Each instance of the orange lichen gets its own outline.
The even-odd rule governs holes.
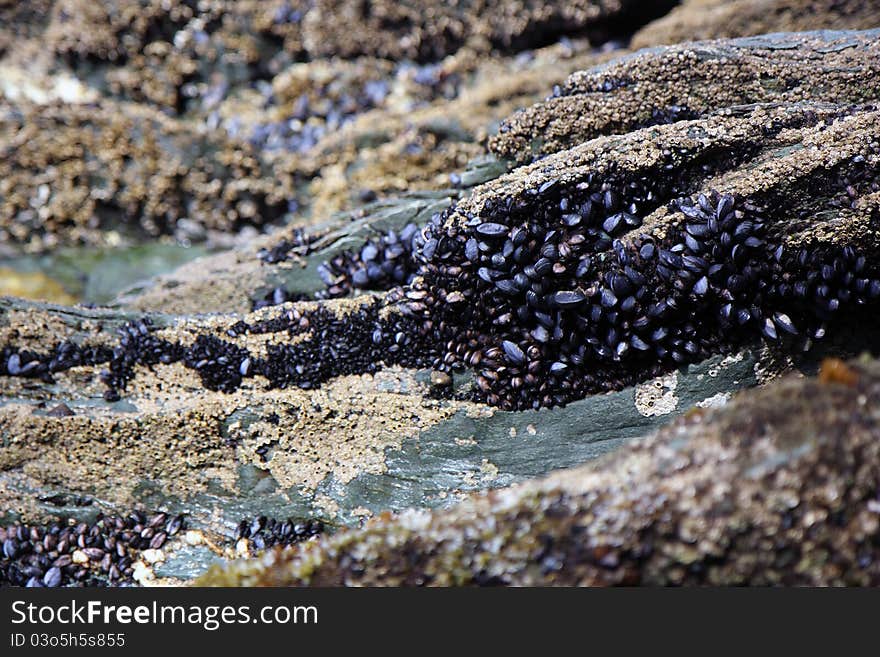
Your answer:
[[[827,358],[822,361],[819,373],[819,381],[825,384],[840,384],[855,388],[859,381],[859,373],[842,360],[837,358]]]

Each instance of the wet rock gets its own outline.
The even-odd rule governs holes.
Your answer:
[[[790,378],[737,397],[721,409],[696,410],[646,439],[633,442],[594,463],[511,488],[476,496],[447,511],[414,511],[373,521],[363,530],[346,531],[287,552],[270,552],[257,559],[214,568],[196,583],[200,585],[612,585],[616,584],[815,585],[872,585],[880,581],[880,557],[873,539],[878,527],[877,489],[880,484],[876,419],[870,409],[880,396],[880,366],[875,360],[847,365],[834,361],[824,366],[819,378]]]

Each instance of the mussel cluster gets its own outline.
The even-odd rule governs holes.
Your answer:
[[[30,378],[36,378],[48,383],[54,382],[53,374],[73,367],[93,365],[106,362],[111,358],[112,352],[108,347],[80,345],[70,341],[58,343],[50,353],[42,354],[29,350],[20,350],[8,345],[0,349],[0,375],[15,376]]]
[[[325,527],[320,520],[308,520],[298,521],[294,519],[279,520],[265,516],[260,516],[252,519],[244,519],[238,524],[237,533],[237,539],[248,539],[255,549],[261,550],[277,546],[288,546],[306,540],[323,532]]]
[[[54,523],[44,526],[16,523],[0,527],[0,585],[43,587],[98,585],[133,583],[134,563],[140,551],[161,548],[171,538],[185,528],[185,519],[182,515],[172,516],[162,512],[148,516],[138,510],[126,516],[106,516],[99,514],[93,523],[82,522]]]
[[[513,200],[487,205],[480,215],[457,221],[438,215],[422,233],[417,254],[422,264],[415,287],[399,295],[404,312],[444,324],[445,353],[434,367],[470,366],[477,370],[478,395],[489,403],[513,410],[558,405],[600,389],[618,387],[633,376],[698,360],[762,334],[770,341],[799,336],[802,341],[820,337],[843,304],[861,304],[880,296],[880,281],[866,273],[866,260],[852,249],[818,245],[788,255],[779,241],[770,240],[762,210],[753,203],[715,192],[670,203],[687,218],[682,227],[668,229],[662,238],[645,234],[623,236],[639,227],[646,210],[658,205],[658,194],[645,179],[618,184],[606,180],[595,186],[590,180],[562,193],[549,184],[535,190],[541,202],[524,203]]]
[[[743,198],[717,192],[682,196],[683,185],[655,172],[640,175],[607,173],[588,175],[574,184],[553,180],[517,196],[492,198],[471,215],[453,206],[420,230],[413,224],[366,242],[359,251],[343,253],[322,268],[329,298],[356,289],[391,289],[341,315],[324,306],[309,308],[289,306],[254,322],[235,321],[227,335],[280,333],[308,338],[270,343],[264,359],[214,333],[205,333],[186,346],[158,338],[148,318],[123,326],[117,347],[92,349],[62,344],[46,355],[4,347],[0,373],[34,377],[79,364],[109,363],[101,375],[108,388],[104,398],[114,402],[133,375],[135,366],[181,362],[198,373],[206,389],[232,392],[248,377],[263,376],[270,386],[312,388],[335,376],[375,372],[383,366],[428,367],[443,371],[469,367],[476,371],[474,398],[508,410],[556,406],[598,391],[619,388],[658,373],[723,352],[761,337],[793,349],[808,348],[844,310],[880,298],[880,281],[866,259],[851,246],[838,246],[826,240],[785,247],[766,209],[779,207],[778,198]],[[641,231],[643,218],[665,205],[668,210],[663,228]]]
[[[408,223],[399,232],[391,229],[383,235],[366,241],[359,251],[343,251],[328,261],[319,265],[318,272],[327,289],[318,294],[318,298],[332,298],[346,296],[354,289],[365,290],[384,290],[409,283],[417,271],[418,263],[413,257],[414,247],[414,240],[420,229],[415,223]]]
[[[258,251],[257,256],[259,259],[268,264],[275,264],[286,261],[290,258],[291,253],[294,252],[298,255],[303,256],[307,255],[311,252],[311,248],[318,235],[306,232],[300,228],[295,228],[291,233],[290,237],[280,241],[273,246],[268,248],[263,248]]]
[[[129,380],[134,376],[134,366],[138,364],[148,365],[167,364],[179,361],[184,356],[184,349],[180,346],[158,338],[152,332],[153,326],[149,316],[140,320],[126,324],[117,331],[120,337],[119,343],[113,348],[108,367],[100,372],[101,380],[108,386],[103,397],[108,401],[118,401],[120,397],[119,390],[124,389]]]

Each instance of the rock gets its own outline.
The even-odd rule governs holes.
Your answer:
[[[446,388],[452,385],[452,377],[448,374],[444,372],[435,370],[431,372],[430,379],[432,386],[439,388]]]
[[[860,30],[873,28],[880,24],[880,9],[874,4],[855,0],[686,0],[665,15],[642,28],[632,37],[631,48],[636,49],[655,45],[723,38],[739,37],[778,32],[795,32],[807,30]]]
[[[663,362],[689,362],[698,354],[715,353],[719,345],[733,346],[742,326],[778,341],[777,323],[788,333],[797,324],[808,341],[828,333],[820,324],[841,306],[827,287],[816,288],[815,316],[801,315],[792,323],[788,309],[793,295],[813,305],[804,275],[816,283],[821,268],[830,284],[837,270],[846,278],[847,267],[876,266],[877,166],[880,145],[874,137],[879,116],[873,106],[852,109],[807,102],[783,106],[748,106],[700,119],[641,129],[624,135],[601,137],[547,156],[482,186],[433,221],[424,235],[426,246],[445,243],[442,253],[422,252],[423,265],[412,285],[423,299],[413,304],[402,294],[400,306],[431,326],[447,327],[436,340],[446,347],[437,358],[446,364],[460,361],[477,369],[478,398],[510,410],[558,403],[662,374]],[[556,295],[579,286],[589,305],[562,308]],[[746,240],[731,258],[743,271],[728,278],[722,256],[736,240]],[[457,307],[437,302],[454,291],[468,298],[466,323]],[[832,266],[830,260],[810,274],[795,271],[814,257],[813,253],[841,261]],[[469,259],[467,241],[482,239],[482,225],[493,227],[482,251]],[[602,219],[627,208],[632,223],[618,221],[613,229]],[[707,303],[708,273],[715,278],[716,307]],[[849,307],[854,314],[874,303],[863,297]],[[558,228],[571,211],[576,220],[573,230]],[[880,286],[863,280],[859,285],[870,297]],[[764,256],[745,256],[745,249],[764,249]],[[555,277],[539,271],[541,256]],[[757,283],[754,292],[744,292],[746,279]],[[763,236],[745,237],[759,226]],[[653,350],[660,358],[641,357]],[[517,243],[525,258],[516,259]],[[549,341],[548,328],[559,334]]]
[[[42,38],[45,45],[59,60],[107,91],[130,100],[151,103],[179,113],[189,106],[212,106],[229,86],[249,82],[303,54],[300,42],[298,21],[289,20],[282,1],[209,2],[195,5],[183,1],[129,0],[114,1],[56,0]]]
[[[150,314],[146,325],[142,311],[89,310],[4,302],[3,361],[16,357],[0,421],[10,436],[38,436],[27,448],[15,437],[1,451],[7,491],[38,490],[62,469],[77,472],[83,487],[72,492],[122,508],[140,499],[163,505],[186,499],[185,505],[168,509],[200,515],[222,498],[227,509],[223,522],[233,524],[244,514],[321,516],[340,524],[353,521],[355,511],[446,503],[459,491],[504,484],[595,456],[594,436],[625,438],[664,418],[634,404],[634,385],[677,370],[677,360],[652,359],[604,363],[557,402],[572,402],[598,390],[620,390],[623,397],[590,397],[565,409],[505,416],[477,402],[514,409],[542,405],[542,399],[500,397],[501,388],[481,392],[486,366],[475,367],[475,389],[457,391],[453,400],[432,399],[418,383],[413,370],[445,367],[452,353],[446,334],[424,330],[423,316],[408,314],[407,289],[353,299],[278,305],[248,314],[188,315]],[[796,262],[800,247],[851,249],[867,276],[876,269],[876,194],[870,174],[877,165],[875,109],[806,101],[740,107],[701,118],[595,139],[483,183],[458,197],[428,195],[399,204],[379,202],[363,223],[329,232],[310,247],[359,250],[369,233],[446,209],[434,227],[462,229],[490,205],[512,201],[536,217],[560,194],[604,179],[660,181],[654,198],[639,213],[639,227],[620,236],[622,246],[644,233],[661,242],[690,224],[688,205],[668,203],[679,196],[723,191],[766,214],[766,240],[776,240]],[[489,321],[483,324],[471,302],[438,307],[432,316],[456,332],[478,328],[486,340],[516,344],[522,361],[527,351]],[[847,316],[830,326],[829,337],[853,351],[870,334],[872,307],[850,304]],[[526,470],[503,442],[473,450],[472,437],[526,435],[529,424],[542,437],[555,426],[555,438],[525,456]],[[732,331],[718,332],[685,359],[695,363],[754,345],[760,334]],[[473,270],[460,270],[448,281],[428,266],[408,290],[419,298],[465,289]],[[242,273],[261,269],[255,252],[247,269],[226,268],[218,258],[217,281],[230,290],[219,295],[245,305],[250,282]],[[27,401],[36,396],[68,405],[77,415],[63,419],[34,416]],[[752,377],[736,376],[733,383],[701,389],[691,404],[733,390]],[[574,438],[586,419],[603,416],[610,421],[580,443]],[[37,516],[47,512],[36,499],[22,495],[19,512]],[[201,263],[191,269],[209,288],[216,280]],[[802,316],[782,313],[777,338],[793,320],[802,327]],[[104,463],[109,444],[118,455],[109,471]],[[314,259],[297,277],[318,276]],[[87,350],[55,351],[62,344],[87,345]],[[629,398],[620,417],[608,409]],[[778,265],[794,272],[799,265],[782,258]],[[596,259],[614,258],[614,248],[608,247]],[[380,408],[381,427],[370,420]],[[485,413],[496,419],[470,423]],[[664,180],[674,180],[680,187],[662,187]],[[533,383],[516,388],[528,394]]]
[[[610,35],[623,32],[664,13],[675,3],[664,0],[647,5],[625,0],[598,2],[591,0],[577,0],[561,4],[550,2],[525,3],[493,0],[460,6],[417,3],[376,2],[366,14],[356,1],[334,2],[319,0],[303,19],[306,49],[317,56],[344,56],[372,55],[392,59],[438,60],[466,45],[483,52],[492,48],[504,51],[518,51],[535,47],[566,33],[588,33],[595,42],[607,41]]]
[[[601,135],[626,133],[640,127],[684,121],[716,114],[727,108],[758,103],[789,103],[807,102],[847,104],[868,103],[878,98],[875,86],[863,83],[877,74],[880,48],[876,29],[862,32],[830,32],[764,35],[746,38],[682,44],[658,49],[643,50],[600,67],[571,75],[554,96],[518,113],[502,124],[498,134],[489,144],[495,155],[525,163],[538,155],[560,151]]]
[[[358,248],[367,239],[390,229],[399,230],[409,222],[424,223],[433,214],[446,208],[460,194],[455,189],[442,192],[421,192],[374,203],[357,216],[349,212],[339,213],[316,225],[311,229],[316,237],[310,244],[297,245],[297,230],[282,230],[235,250],[205,257],[128,289],[120,300],[130,307],[179,313],[235,311],[245,313],[253,309],[255,303],[267,293],[280,287],[292,298],[310,297],[325,288],[318,272],[318,266],[347,249]],[[274,258],[260,258],[258,254],[275,252],[282,259],[273,262]]]
[[[256,559],[214,567],[195,584],[208,585],[557,585],[876,585],[880,580],[880,554],[872,538],[880,527],[878,422],[870,409],[880,398],[880,363],[869,361],[844,365],[837,361],[824,366],[819,378],[790,378],[738,396],[723,408],[693,411],[647,439],[632,442],[596,462],[518,486],[475,496],[448,511],[413,511],[373,520],[362,530],[345,531],[286,551],[271,551]]]
[[[35,252],[73,244],[128,245],[161,236],[175,236],[187,242],[205,239],[210,247],[234,245],[234,233],[294,219],[299,227],[361,204],[353,191],[362,188],[382,196],[418,189],[447,188],[451,171],[462,175],[466,188],[476,183],[462,167],[479,154],[487,129],[518,106],[530,103],[570,72],[609,57],[593,51],[585,41],[547,47],[525,59],[475,57],[470,49],[441,64],[421,67],[368,57],[352,62],[292,62],[276,39],[297,25],[280,2],[211,3],[194,8],[187,4],[128,0],[117,8],[113,2],[55,1],[49,27],[23,11],[17,46],[0,64],[3,82],[0,92],[0,144],[28,143],[7,166],[0,208],[0,224],[6,245]],[[45,151],[64,160],[40,160]]]
[[[362,508],[371,513],[414,506],[450,505],[463,491],[503,485],[582,462],[642,433],[704,398],[755,384],[755,356],[745,352],[737,358],[717,358],[674,375],[676,402],[653,416],[639,410],[632,387],[606,397],[589,398],[552,412],[504,413],[468,401],[433,399],[413,372],[394,368],[373,375],[345,375],[310,391],[296,388],[270,390],[248,384],[233,393],[206,390],[193,371],[180,364],[138,366],[121,402],[104,402],[96,371],[107,365],[82,366],[55,373],[51,387],[33,379],[7,378],[0,415],[0,431],[11,437],[0,448],[0,476],[3,507],[35,522],[55,514],[75,496],[81,513],[122,512],[139,502],[174,513],[186,512],[190,526],[225,534],[246,515],[321,517],[334,526],[358,522]],[[43,345],[69,341],[112,345],[117,331],[132,317],[115,311],[55,308],[9,301],[0,315],[0,344],[6,344],[13,330],[19,334],[19,345],[35,352]],[[154,336],[166,339],[206,330],[229,340],[225,327],[241,320],[236,317],[193,320],[153,315]],[[49,396],[76,414],[62,417],[31,413],[32,400]],[[263,338],[253,334],[242,341],[254,350]],[[75,485],[56,486],[60,471]],[[52,485],[52,498],[33,493]],[[244,320],[263,316],[270,308]]]
[[[70,407],[63,403],[60,403],[49,410],[46,414],[47,416],[56,417],[68,417],[76,414],[70,408]]]
[[[112,227],[117,231],[141,231],[154,237],[173,232],[176,220],[185,217],[215,231],[231,231],[243,222],[259,225],[276,221],[285,213],[292,183],[269,171],[257,158],[251,148],[219,134],[200,135],[152,110],[124,112],[115,101],[103,100],[94,105],[37,105],[22,101],[13,104],[0,102],[0,144],[19,144],[0,166],[4,189],[16,191],[0,198],[0,240],[39,251],[55,244],[108,244],[108,233],[96,226]],[[42,198],[40,208],[31,207],[33,197]],[[89,186],[75,185],[77,179],[90,180]],[[44,198],[39,196],[41,187],[48,192]]]
[[[0,299],[0,496],[4,550],[0,576],[20,580],[23,550],[5,538],[24,522],[84,527],[116,514],[134,527],[132,554],[109,558],[91,545],[82,568],[61,575],[123,582],[195,577],[212,561],[308,540],[322,556],[336,538],[317,538],[389,511],[437,508],[428,523],[461,523],[463,497],[488,488],[520,504],[510,486],[597,458],[694,409],[723,418],[736,392],[797,368],[810,373],[824,354],[851,355],[876,341],[880,270],[876,224],[879,212],[875,31],[793,34],[679,45],[620,58],[619,37],[651,17],[627,1],[445,7],[373,3],[367,16],[349,2],[331,3],[349,19],[327,22],[328,3],[55,0],[44,14],[0,9],[23,36],[0,62],[0,145],[11,153],[0,167],[0,250],[14,272],[38,269],[83,299],[112,304],[108,309]],[[609,581],[630,581],[632,556],[602,546],[589,558],[548,549],[532,556],[541,567],[522,570],[507,552],[494,564],[449,570],[455,582],[573,581],[559,563],[600,564]],[[668,464],[639,446],[626,470],[635,491],[656,490]],[[589,493],[558,476],[564,507],[579,515]],[[670,583],[700,545],[655,568]],[[546,510],[552,536],[567,516],[542,499],[524,517]],[[612,476],[589,474],[590,487],[617,501]],[[823,377],[855,385],[862,375],[841,364]],[[516,107],[533,107],[503,122],[487,157],[481,144]],[[498,511],[490,497],[465,503],[487,518]],[[718,470],[732,481],[749,470],[724,463]],[[606,521],[631,542],[622,514]],[[693,412],[685,423],[665,432],[696,431]],[[132,508],[161,512],[147,523]],[[516,491],[544,491],[535,481]]]

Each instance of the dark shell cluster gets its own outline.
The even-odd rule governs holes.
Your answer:
[[[290,114],[274,121],[260,123],[252,127],[247,137],[248,142],[256,148],[269,151],[276,150],[299,153],[306,153],[316,146],[320,139],[354,120],[359,114],[381,106],[389,91],[384,81],[366,81],[361,90],[335,95],[327,91],[326,85],[316,91],[317,98],[313,101],[308,94],[301,94],[293,104]],[[226,123],[226,130],[234,137],[239,136],[238,121]],[[265,84],[266,103],[271,104],[273,87]]]
[[[659,206],[665,192],[645,178],[624,182],[607,176],[602,182],[589,180],[563,192],[549,185],[535,191],[540,199],[487,205],[482,215],[457,225],[440,214],[421,232],[410,226],[392,239],[382,237],[346,260],[357,274],[381,263],[410,262],[409,285],[394,287],[385,303],[397,304],[402,313],[382,313],[383,303],[365,304],[341,318],[327,309],[286,308],[276,316],[250,324],[240,321],[228,328],[229,336],[286,332],[291,337],[308,332],[311,339],[269,346],[265,360],[216,335],[202,334],[187,348],[155,337],[149,318],[122,327],[118,347],[76,356],[69,346],[44,355],[4,348],[4,373],[24,376],[106,358],[110,365],[101,374],[108,387],[105,397],[113,402],[134,374],[135,365],[180,362],[199,373],[204,387],[231,393],[245,378],[261,375],[274,387],[312,388],[338,375],[372,373],[389,364],[445,370],[468,367],[477,371],[475,399],[510,410],[559,405],[597,391],[618,388],[657,373],[719,353],[760,336],[799,349],[822,337],[843,308],[862,305],[880,296],[880,282],[856,249],[815,244],[790,253],[770,236],[763,210],[755,203],[720,193],[681,198],[669,205],[686,218],[680,227],[668,229],[662,239],[637,233],[643,216]],[[377,286],[396,280],[376,277]],[[413,250],[397,248],[405,240]]]
[[[387,290],[394,287],[410,283],[419,265],[413,257],[415,247],[414,243],[420,229],[415,223],[409,223],[398,232],[392,229],[376,239],[367,240],[359,251],[343,251],[329,261],[319,265],[318,272],[327,289],[317,294],[318,298],[334,298],[348,295],[353,290]]]
[[[167,540],[185,528],[185,517],[159,513],[149,516],[141,512],[135,511],[125,517],[99,515],[93,523],[53,523],[46,526],[15,524],[0,528],[0,585],[38,587],[119,585],[132,584],[133,564],[141,550],[161,548]]]
[[[28,350],[20,350],[8,345],[0,349],[0,376],[15,376],[40,379],[48,384],[54,381],[52,374],[72,367],[105,363],[112,357],[112,351],[105,347],[85,347],[68,341],[58,344],[49,354],[42,354]]]
[[[239,387],[243,379],[259,375],[266,377],[272,387],[298,386],[305,389],[312,388],[335,376],[376,372],[384,365],[398,364],[411,367],[426,367],[436,357],[437,331],[432,332],[431,323],[419,323],[398,314],[386,318],[380,317],[380,306],[376,305],[361,308],[342,318],[322,308],[310,312],[292,308],[271,319],[251,324],[241,321],[231,326],[227,333],[232,337],[246,333],[261,334],[286,332],[290,337],[310,331],[315,338],[294,344],[270,345],[267,359],[255,357],[247,350],[211,334],[199,334],[192,345],[185,346],[159,338],[155,334],[156,328],[148,316],[119,328],[120,341],[113,349],[101,349],[89,363],[80,358],[69,358],[52,371],[58,371],[82,364],[96,365],[107,364],[100,374],[107,387],[104,396],[107,401],[117,401],[139,365],[171,364],[179,362],[198,373],[206,389],[231,392]],[[7,345],[3,350],[5,375],[34,377],[47,370],[60,348],[45,354],[21,351]],[[10,362],[18,368],[16,374],[9,370]]]
[[[510,410],[558,405],[608,387],[618,387],[633,377],[699,360],[761,335],[772,341],[798,337],[802,343],[825,335],[827,325],[844,305],[863,304],[880,296],[880,282],[866,271],[866,260],[851,248],[838,249],[818,245],[790,254],[767,236],[767,224],[759,207],[727,194],[714,193],[671,203],[687,217],[684,227],[668,231],[662,240],[644,234],[625,240],[620,238],[639,227],[645,210],[657,205],[660,194],[645,181],[609,184],[607,178],[597,190],[582,183],[566,193],[555,193],[550,184],[535,191],[544,201],[518,207],[514,201],[487,206],[482,214],[460,225],[439,216],[423,231],[419,255],[423,263],[419,288],[423,297],[414,304],[402,293],[401,305],[409,314],[446,320],[445,355],[434,367],[469,366],[477,369],[478,398]]]
[[[108,369],[101,371],[101,379],[109,387],[104,396],[107,401],[117,401],[120,397],[118,390],[124,389],[129,380],[134,376],[133,369],[136,364],[155,365],[160,363],[168,364],[181,360],[185,355],[184,350],[179,346],[157,338],[151,333],[152,321],[147,317],[139,321],[127,324],[119,329],[120,341],[113,350]]]
[[[295,386],[306,389],[314,387],[334,376],[377,372],[384,365],[397,364],[412,367],[425,367],[435,358],[438,334],[430,322],[420,325],[408,318],[398,315],[383,319],[380,315],[380,305],[374,305],[357,309],[342,319],[322,309],[307,313],[294,309],[287,311],[284,315],[290,334],[307,330],[314,336],[311,340],[291,344],[269,345],[267,359],[254,361],[254,370],[267,378],[273,387]],[[269,327],[257,325],[246,330],[258,333]],[[277,320],[270,324],[272,332],[278,332]]]
[[[302,93],[290,102],[290,111],[276,120],[259,123],[251,127],[246,140],[253,146],[259,149],[306,153],[315,147],[321,139],[355,120],[361,114],[384,106],[392,93],[392,81],[396,78],[407,78],[414,83],[413,95],[418,99],[417,107],[441,97],[451,100],[458,96],[462,77],[455,73],[449,73],[439,64],[418,65],[405,61],[389,72],[379,70],[367,74],[367,79],[346,80],[342,78],[334,78],[311,89],[311,93]],[[266,107],[278,106],[271,84],[257,85],[263,91]],[[223,124],[232,137],[239,137],[240,123],[234,119]]]
[[[237,529],[237,539],[247,539],[255,549],[261,550],[277,546],[285,547],[308,539],[324,532],[324,524],[319,520],[298,521],[290,518],[282,520],[260,516],[252,519],[245,519],[240,522]]]
[[[313,233],[308,233],[301,229],[294,229],[290,237],[282,240],[270,248],[263,248],[258,251],[257,256],[259,259],[268,264],[275,264],[286,261],[290,258],[291,253],[295,253],[300,256],[307,256],[311,251],[311,245],[321,236]]]
[[[84,348],[66,342],[45,355],[5,346],[0,353],[0,374],[43,378],[74,365],[108,363],[101,375],[110,401],[117,400],[139,365],[180,363],[196,371],[207,389],[232,392],[248,377],[263,376],[271,386],[312,388],[335,376],[376,372],[386,365],[476,370],[474,398],[508,410],[556,406],[601,390],[615,389],[762,337],[790,349],[807,349],[846,308],[857,308],[880,297],[878,273],[855,248],[805,242],[796,249],[784,247],[770,214],[785,207],[784,225],[809,220],[824,208],[796,206],[770,194],[745,199],[717,192],[694,196],[690,190],[715,169],[751,157],[745,150],[682,155],[683,166],[674,165],[675,155],[641,174],[613,170],[588,174],[573,184],[554,179],[515,196],[489,198],[477,213],[466,214],[455,205],[420,230],[414,223],[367,241],[356,251],[342,252],[318,269],[327,287],[320,297],[338,297],[356,290],[391,290],[382,298],[365,301],[340,316],[327,307],[288,307],[263,320],[231,324],[227,335],[282,333],[307,339],[269,345],[264,359],[216,334],[204,333],[189,347],[158,338],[148,317],[122,327],[116,347]],[[862,157],[822,176],[820,196],[832,203],[826,210],[851,206],[855,199],[877,188],[876,170]],[[641,232],[643,218],[664,206],[679,219],[662,231]],[[254,305],[276,305],[298,297],[278,287]],[[289,257],[283,250],[259,254],[269,262]],[[304,234],[293,239],[306,249],[311,240]]]

